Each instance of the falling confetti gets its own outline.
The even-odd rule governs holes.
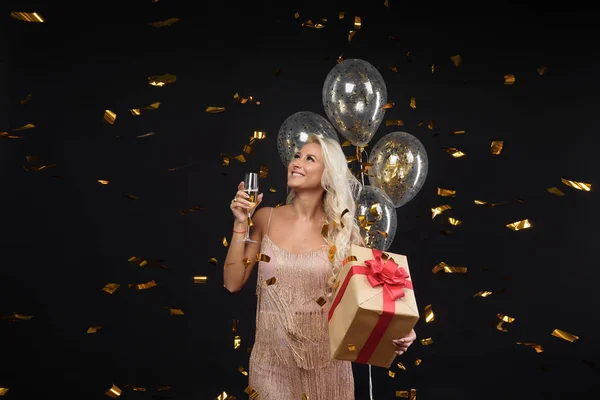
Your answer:
[[[114,398],[112,399],[117,398],[121,396],[121,392],[122,392],[120,388],[113,384],[111,388],[105,394],[109,397]]]
[[[149,110],[147,111],[155,110],[159,108],[161,103],[160,102],[156,102],[140,109],[138,108],[131,109],[130,111],[132,115],[137,116],[141,115],[141,110]]]
[[[587,192],[591,191],[592,185],[588,183],[573,181],[562,178],[561,177],[561,182],[566,185],[570,187],[578,190],[587,191]]]
[[[172,84],[172,83],[176,82],[176,75],[166,74],[165,75],[153,76],[148,77],[149,84],[153,86],[162,87],[168,84]]]
[[[450,266],[444,262],[441,262],[435,266],[432,270],[433,274],[438,274],[436,273],[442,272],[450,274],[465,274],[467,273],[467,269],[466,267],[462,267]]]
[[[412,109],[416,109],[417,108],[416,103],[416,97],[411,97],[410,100],[410,106]]]
[[[572,342],[573,342],[579,339],[579,337],[570,333],[567,332],[559,329],[556,329],[552,332],[552,336],[554,336],[567,341]]]
[[[438,196],[455,198],[456,196],[456,190],[448,189],[443,189],[438,187],[437,190],[437,194]]]
[[[207,277],[205,276],[194,276],[194,283],[199,284],[206,284],[207,280]]]
[[[537,73],[541,76],[543,76],[547,71],[547,67],[545,66],[539,66],[541,67],[537,68]]]
[[[9,15],[14,19],[19,20],[27,22],[37,23],[41,23],[45,22],[44,18],[39,14],[36,12],[31,13],[29,12],[18,12],[14,11]]]
[[[515,318],[509,316],[498,312],[497,317],[500,320],[496,326],[496,329],[502,332],[508,332],[508,329],[503,326],[504,323],[510,324],[514,322]]]
[[[453,131],[453,134],[456,135],[462,135],[466,133],[466,131],[464,130],[457,130]]]
[[[102,327],[103,326],[92,326],[88,328],[86,332],[88,334],[93,334],[98,332]]]
[[[456,158],[460,158],[466,156],[466,153],[463,152],[453,147],[449,147],[451,148],[441,148],[453,157]]]
[[[404,366],[402,362],[398,362],[397,365],[398,368],[402,370],[406,371],[406,367]]]
[[[360,16],[355,16],[354,19],[354,29],[358,30],[361,29],[362,25],[362,21]]]
[[[536,343],[528,342],[516,342],[516,344],[522,345],[533,348],[536,352],[537,353],[542,353],[544,350],[542,346]]]
[[[423,346],[427,346],[432,344],[433,342],[433,340],[430,336],[429,338],[425,338],[420,340],[420,341]]]
[[[459,54],[450,57],[450,58],[452,62],[453,62],[456,67],[458,67],[460,66],[462,62],[462,58]]]
[[[434,315],[431,304],[430,304],[426,306],[424,312],[425,310],[425,322],[428,323],[435,321],[434,320]]]
[[[0,387],[0,396],[5,396],[10,389],[8,388]]]
[[[388,376],[392,378],[396,377],[395,376],[395,372],[394,372],[390,370],[388,370]]]
[[[143,290],[155,287],[157,286],[156,282],[153,280],[152,280],[145,283],[137,284],[129,284],[128,287],[130,288],[134,288],[137,290]]]
[[[148,24],[154,27],[161,28],[159,27],[171,26],[177,22],[181,20],[177,18],[170,18],[164,21],[159,21]]]
[[[176,308],[170,308],[170,315],[184,315],[184,313],[182,309]]]
[[[114,124],[117,116],[113,111],[109,110],[105,110],[104,116],[104,120],[110,124]]]
[[[531,222],[527,219],[524,220],[522,220],[507,224],[508,225],[505,226],[514,231],[517,231],[527,229],[532,227],[532,226]]]
[[[503,141],[492,141],[491,144],[490,148],[491,154],[496,155],[500,155],[501,152],[503,148]]]
[[[209,106],[208,106],[205,111],[208,113],[220,113],[225,111],[225,107]]]
[[[234,338],[234,345],[233,343],[234,349],[238,349],[241,345],[241,336],[237,335]]]
[[[453,208],[449,205],[442,205],[431,209],[432,215],[432,219],[446,211],[451,209]]]
[[[557,196],[565,196],[567,195],[558,188],[556,187],[552,187],[546,189],[548,192]]]
[[[504,84],[506,85],[510,85],[514,84],[516,79],[514,75],[512,74],[508,74],[504,76]]]
[[[113,294],[120,286],[120,284],[114,283],[107,283],[101,290],[109,294]]]

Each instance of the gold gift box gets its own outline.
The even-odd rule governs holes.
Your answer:
[[[353,245],[347,258],[339,273],[339,284],[335,292],[328,323],[331,355],[333,359],[344,360],[389,368],[396,357],[396,349],[391,340],[402,337],[410,333],[419,319],[418,307],[410,279],[410,272],[406,256],[371,249]],[[390,293],[395,292],[396,296],[403,291],[405,296],[395,299]],[[374,286],[372,281],[388,282]],[[390,279],[390,275],[396,275],[395,279]]]

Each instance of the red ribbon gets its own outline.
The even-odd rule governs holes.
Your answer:
[[[403,267],[398,268],[398,264],[391,259],[383,260],[382,257],[383,251],[372,249],[374,259],[366,261],[364,266],[355,266],[351,267],[334,300],[328,314],[328,320],[331,320],[333,314],[344,294],[351,278],[355,275],[366,275],[367,279],[373,288],[383,284],[383,307],[382,312],[376,324],[354,362],[366,364],[376,349],[395,314],[395,300],[404,297],[404,288],[413,289],[412,282],[406,278],[410,277]]]

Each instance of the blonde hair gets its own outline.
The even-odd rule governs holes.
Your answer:
[[[330,247],[335,244],[335,254],[333,258],[331,276],[328,280],[328,296],[331,297],[337,284],[337,277],[343,261],[346,257],[352,244],[359,244],[363,242],[355,215],[356,209],[356,201],[362,189],[362,185],[352,173],[348,167],[346,158],[339,143],[332,138],[325,138],[312,134],[308,138],[306,143],[318,143],[321,147],[324,163],[324,169],[321,180],[321,184],[324,190],[323,203],[328,229],[325,239]],[[293,189],[288,193],[286,204],[292,203],[295,197],[295,193]]]

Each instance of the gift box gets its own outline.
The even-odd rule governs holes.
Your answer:
[[[420,318],[414,293],[406,256],[353,245],[348,256],[343,262],[338,276],[339,280],[328,316],[331,358],[389,368],[396,356],[396,349],[391,340],[408,335]]]

